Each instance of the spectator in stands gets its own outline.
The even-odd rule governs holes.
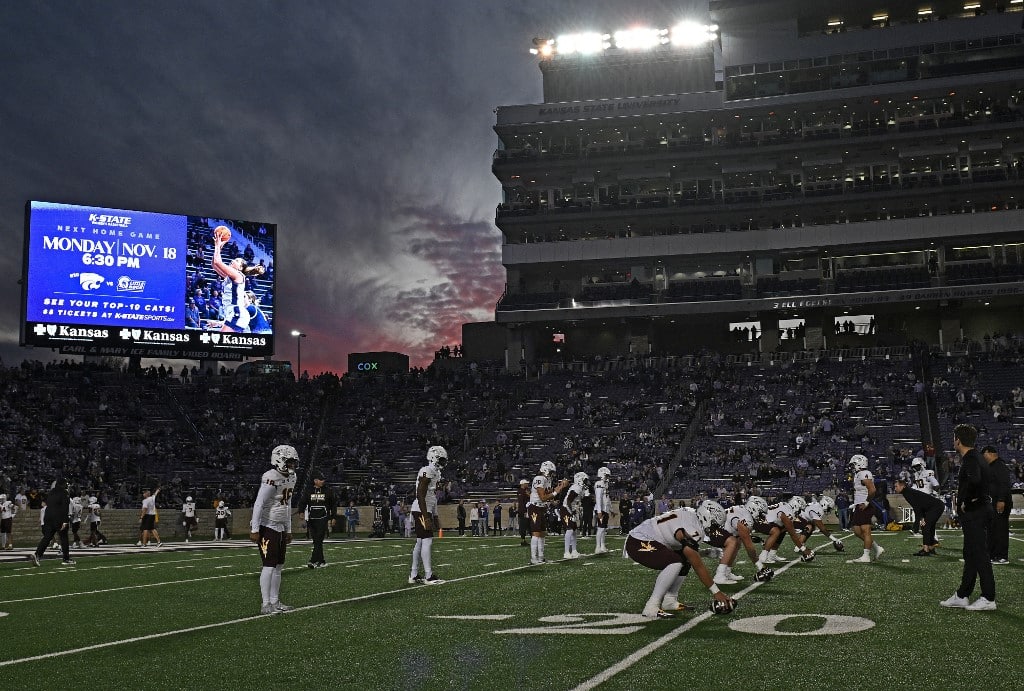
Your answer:
[[[200,328],[200,313],[194,298],[190,297],[187,302],[185,314],[185,322],[186,328]]]

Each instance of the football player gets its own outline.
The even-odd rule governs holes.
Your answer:
[[[596,545],[594,554],[602,554],[608,552],[605,542],[608,525],[611,514],[611,502],[609,494],[611,479],[611,472],[608,467],[602,466],[597,471],[598,480],[594,483],[595,497],[596,529]]]
[[[228,538],[228,522],[232,514],[230,509],[222,499],[218,504],[215,510],[215,541],[220,541]]]
[[[747,507],[755,519],[755,531],[767,535],[761,553],[756,560],[756,568],[759,572],[768,564],[786,561],[777,554],[779,547],[787,534],[791,537],[799,552],[801,561],[810,562],[814,560],[814,553],[805,546],[803,535],[798,532],[794,523],[794,511],[789,503],[784,502],[768,505],[764,499],[755,495],[748,499]],[[764,516],[758,521],[757,514]]]
[[[850,458],[848,466],[850,471],[853,475],[854,496],[853,503],[854,508],[851,519],[851,523],[854,534],[863,540],[863,554],[858,558],[847,560],[847,563],[870,563],[873,557],[876,562],[886,550],[874,542],[872,535],[872,520],[876,513],[875,505],[870,501],[876,494],[876,490],[872,474],[868,469],[868,460],[863,454],[856,454]]]
[[[527,512],[531,535],[531,564],[540,564],[545,563],[544,552],[546,533],[547,529],[546,516],[549,504],[557,499],[558,495],[570,482],[565,479],[561,480],[556,487],[552,489],[552,478],[556,470],[555,464],[551,461],[544,461],[541,465],[539,474],[535,476],[531,485],[530,499],[527,508]]]
[[[87,545],[93,547],[97,547],[102,544],[106,544],[107,540],[104,534],[100,531],[101,517],[101,507],[95,496],[91,496],[87,507],[88,511],[87,518],[89,525],[89,536],[87,541]]]
[[[912,487],[921,492],[928,495],[937,495],[939,491],[940,486],[933,470],[928,470],[923,459],[919,458],[915,458],[911,463],[912,478],[913,482]]]
[[[17,512],[17,507],[13,502],[9,500],[6,494],[0,494],[0,549],[13,550],[12,528],[13,518]]]
[[[806,541],[817,530],[831,541],[835,550],[841,552],[845,549],[843,543],[830,532],[824,525],[824,517],[835,509],[834,501],[825,495],[808,503],[802,496],[794,495],[789,502],[795,512],[796,516],[794,523],[803,534]]]
[[[81,524],[83,512],[83,508],[80,496],[75,496],[70,498],[69,511],[69,519],[73,540],[71,547],[77,549],[82,547],[81,540],[79,534],[79,529]]]
[[[573,481],[563,498],[559,508],[559,515],[564,527],[564,550],[563,559],[577,559],[581,556],[577,550],[576,531],[578,527],[576,520],[576,516],[579,509],[580,501],[589,484],[589,478],[585,472],[577,472],[574,476]]]
[[[197,528],[198,520],[196,513],[196,506],[192,496],[187,496],[182,507],[182,524],[185,530],[186,537],[185,542],[188,543],[192,536],[192,531]]]
[[[641,613],[646,618],[670,618],[677,612],[689,608],[678,601],[678,594],[685,577],[692,567],[702,584],[709,589],[713,596],[712,607],[716,613],[730,613],[735,606],[735,601],[720,591],[705,566],[698,550],[705,536],[700,520],[693,509],[681,507],[643,521],[628,533],[624,548],[624,554],[634,561],[648,568],[659,571],[653,590]]]
[[[262,598],[261,614],[273,615],[293,609],[280,601],[281,576],[286,555],[286,548],[292,539],[292,519],[291,500],[296,484],[295,468],[298,461],[297,451],[291,445],[278,445],[272,450],[270,460],[272,468],[264,473],[253,505],[250,526],[250,539],[259,546],[263,566],[260,575],[260,586]]]
[[[427,464],[419,470],[417,482],[417,495],[411,508],[414,523],[416,538],[412,556],[412,563],[409,584],[423,584],[436,585],[445,582],[432,571],[432,546],[435,522],[437,524],[437,504],[436,487],[448,458],[445,448],[441,446],[431,446],[426,454]],[[419,575],[421,560],[423,569],[423,577]]]
[[[704,500],[696,511],[708,536],[710,545],[723,550],[713,581],[719,585],[730,585],[743,580],[743,576],[733,573],[732,568],[738,554],[740,544],[744,546],[752,564],[757,562],[758,554],[750,534],[755,521],[747,508],[742,505],[736,505],[724,510],[718,503],[711,500]],[[755,574],[755,580],[764,581],[770,580],[775,573],[770,568],[764,567]]]
[[[939,543],[935,537],[935,527],[945,510],[945,503],[936,496],[930,495],[913,487],[905,480],[898,478],[893,485],[896,493],[903,495],[914,511],[915,516],[921,529],[923,541],[922,548],[913,556],[934,556]]]

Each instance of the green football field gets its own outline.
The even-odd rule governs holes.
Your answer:
[[[277,616],[260,616],[257,548],[240,542],[228,548],[184,550],[181,544],[104,556],[76,553],[78,566],[63,568],[51,556],[38,569],[26,561],[0,563],[0,678],[9,689],[112,688],[175,689],[218,688],[533,689],[1019,689],[1024,687],[1024,540],[1013,536],[1010,566],[996,566],[998,612],[969,612],[938,607],[960,581],[959,534],[941,531],[940,557],[911,558],[919,539],[906,533],[882,533],[878,539],[888,550],[877,564],[846,564],[859,550],[848,535],[846,553],[836,553],[821,537],[811,538],[819,557],[812,563],[779,564],[773,582],[751,585],[749,562],[734,567],[748,579],[733,588],[739,606],[731,615],[711,615],[708,592],[691,575],[679,597],[697,608],[674,619],[650,621],[637,616],[652,587],[655,573],[620,557],[621,538],[609,537],[610,554],[561,562],[562,538],[548,537],[547,556],[556,562],[528,567],[529,553],[516,538],[443,538],[434,542],[435,571],[448,581],[438,586],[407,586],[412,541],[397,539],[329,542],[326,569],[307,570],[308,542],[293,544],[283,579],[282,600],[297,609]],[[580,540],[581,552],[592,552],[593,540]]]

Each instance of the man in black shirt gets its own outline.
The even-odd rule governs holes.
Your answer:
[[[988,546],[992,565],[1008,565],[1009,525],[1009,518],[1012,507],[1012,483],[1009,469],[1004,460],[1000,458],[994,446],[989,445],[982,449],[982,456],[988,465],[990,485],[989,491],[994,507],[994,517],[989,529]]]
[[[57,479],[46,497],[46,504],[42,527],[43,536],[36,549],[29,557],[38,567],[48,545],[52,542],[55,534],[59,536],[63,559],[62,565],[75,565],[74,561],[70,559],[68,534],[70,497],[67,491],[67,485],[63,479]]]
[[[963,608],[974,611],[996,609],[994,576],[988,550],[988,528],[993,516],[993,511],[988,493],[989,485],[988,466],[975,449],[977,430],[969,424],[959,424],[954,429],[954,446],[962,461],[958,478],[957,510],[963,534],[963,569],[961,583],[953,595],[939,604],[945,607]],[[982,595],[972,604],[968,599],[979,579]]]
[[[895,491],[904,497],[914,510],[916,521],[921,528],[923,540],[922,548],[913,556],[934,556],[938,542],[935,538],[935,528],[945,509],[944,501],[935,496],[927,494],[910,486],[903,478],[896,478],[894,485]]]
[[[324,473],[318,469],[312,472],[314,487],[310,490],[305,507],[305,511],[308,531],[313,543],[313,551],[308,563],[308,568],[319,568],[327,566],[323,551],[323,544],[329,528],[329,521],[335,517],[335,500],[332,492],[325,482]]]

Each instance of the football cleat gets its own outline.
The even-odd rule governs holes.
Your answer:
[[[40,566],[40,560],[38,556],[34,551],[30,556],[31,561],[32,561],[35,566]]]
[[[854,559],[847,560],[846,563],[870,563],[871,561],[870,555],[863,554],[859,557]]]
[[[970,605],[970,601],[967,598],[961,597],[955,592],[950,598],[949,598],[939,603],[941,607],[954,608],[966,608]]]
[[[415,576],[408,579],[408,583],[411,585],[420,585],[424,584],[424,578],[419,576]]]
[[[991,611],[997,609],[996,602],[980,596],[975,602],[964,608],[970,611]]]
[[[711,610],[716,614],[727,614],[733,612],[736,606],[736,601],[731,598],[727,600],[723,600],[713,599],[711,605]]]
[[[76,561],[71,559],[66,559],[68,560],[62,560],[61,563],[62,566],[72,566],[76,565]]]
[[[423,580],[427,585],[437,585],[442,584],[446,582],[435,574]]]
[[[774,575],[774,570],[768,567],[764,567],[759,569],[755,575],[755,581],[762,582],[769,582],[773,579]]]
[[[682,603],[677,600],[673,600],[665,599],[662,604],[661,611],[666,612],[674,612],[691,611],[695,608],[685,603]]]
[[[290,611],[295,608],[286,604],[279,602],[273,605],[276,612],[280,613],[281,612],[286,612]]]
[[[655,619],[664,619],[673,618],[674,615],[662,609],[645,609],[641,614],[643,617]]]
[[[879,561],[886,550],[878,544],[876,542],[873,546],[873,556],[875,561]]]
[[[260,614],[263,615],[273,615],[277,613],[276,609],[275,609],[274,605],[266,604],[261,607]]]

